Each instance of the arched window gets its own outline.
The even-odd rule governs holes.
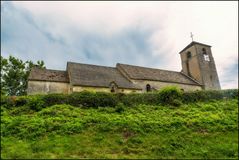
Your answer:
[[[109,86],[110,86],[110,92],[113,93],[117,92],[117,84],[113,81],[112,81]]]
[[[149,92],[151,91],[151,87],[148,83],[146,86],[146,91]]]
[[[190,59],[191,57],[191,52],[187,52],[187,59]]]
[[[205,62],[206,61],[210,61],[209,56],[207,53],[205,48],[202,49],[202,50]]]
[[[115,86],[113,86],[115,85],[111,86],[111,93],[114,93],[115,91]]]

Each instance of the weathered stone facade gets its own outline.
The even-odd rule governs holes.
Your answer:
[[[202,84],[204,89],[220,89],[220,85],[215,63],[211,50],[211,46],[203,44],[196,42],[192,42],[192,43],[188,45],[185,49],[180,52],[182,67],[182,71],[189,76],[193,78]]]
[[[72,92],[79,92],[84,91],[99,92],[106,92],[110,93],[111,91],[112,90],[108,87],[109,88],[104,87],[106,88],[100,87],[92,87],[78,86],[74,86],[76,87],[72,87]],[[142,90],[127,89],[116,89],[116,91],[114,92],[119,93],[140,93],[141,91]]]
[[[146,89],[146,85],[149,84],[153,91],[155,88],[155,90],[159,90],[167,86],[176,86],[181,89],[185,91],[189,91],[202,90],[202,87],[200,86],[191,85],[187,84],[167,82],[154,81],[144,80],[133,80],[133,84],[134,83],[138,85],[142,88],[142,92],[147,92]]]
[[[185,91],[191,91],[205,89],[220,89],[220,85],[215,65],[210,46],[196,42],[192,42],[181,51],[180,53],[182,65],[182,71],[180,72],[157,69],[123,64],[117,64],[115,68],[113,67],[100,66],[68,62],[67,65],[66,71],[62,71],[34,68],[33,68],[30,74],[28,82],[28,94],[64,93],[68,94],[73,92],[90,91],[98,92],[135,93],[145,92],[157,90],[167,86],[176,86]]]
[[[69,83],[59,82],[54,82],[40,81],[36,81],[32,80],[34,81],[28,81],[28,86],[27,93],[30,94],[39,94],[56,93],[63,93],[68,94],[70,92]]]

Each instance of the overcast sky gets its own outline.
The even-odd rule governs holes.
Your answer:
[[[65,70],[67,61],[108,66],[114,66],[118,63],[130,64],[177,71],[181,71],[181,62],[179,52],[187,45],[191,42],[190,32],[194,33],[194,40],[198,42],[204,43],[212,46],[212,50],[222,89],[231,88],[238,88],[238,2],[234,1],[226,2],[165,2],[161,1],[149,2],[87,2],[66,2],[62,1],[56,2],[51,1],[47,2],[1,2],[1,55],[5,57],[12,55],[23,60],[31,60],[35,62],[38,60],[43,60],[47,68]]]

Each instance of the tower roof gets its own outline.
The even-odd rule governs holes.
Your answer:
[[[209,45],[205,44],[194,41],[193,41],[188,45],[184,48],[184,49],[179,52],[179,54],[180,54],[187,49],[196,44],[205,46],[208,47],[212,47]]]

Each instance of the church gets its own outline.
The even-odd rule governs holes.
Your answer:
[[[215,64],[210,45],[204,44],[193,41],[179,52],[181,59],[182,70],[179,72],[153,68],[149,68],[141,66],[137,66],[117,63],[115,67],[111,67],[79,63],[71,62],[67,62],[66,71],[42,69],[36,67],[32,68],[28,80],[28,85],[27,94],[33,94],[62,93],[68,94],[74,92],[88,91],[101,92],[124,93],[130,93],[134,92],[137,93],[157,91],[166,86],[177,86],[184,91],[205,90],[220,90],[220,84]]]

